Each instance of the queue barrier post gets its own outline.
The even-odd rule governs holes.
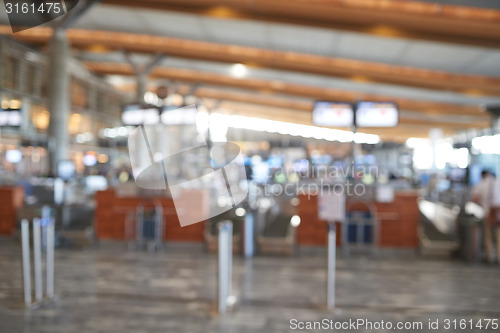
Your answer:
[[[55,299],[54,290],[54,258],[55,234],[54,219],[50,218],[39,219],[35,217],[32,222],[32,231],[30,236],[30,225],[29,221],[25,219],[21,221],[22,260],[23,278],[24,300],[26,308],[32,308],[40,305],[45,301],[50,301]],[[31,270],[32,266],[31,259],[31,237],[33,240],[33,265],[35,297],[35,301],[33,303],[32,294]],[[45,265],[43,264],[42,233],[46,242]],[[44,266],[46,279],[45,290],[45,296],[43,285],[43,268]]]
[[[232,282],[232,245],[233,225],[231,221],[222,221],[218,226],[219,235],[218,242],[218,312],[222,314],[226,313],[231,302]]]

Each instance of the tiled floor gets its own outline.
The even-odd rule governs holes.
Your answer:
[[[59,300],[36,310],[21,310],[22,291],[21,266],[19,248],[9,240],[0,239],[0,332],[12,333],[23,332],[229,332],[292,332],[290,320],[306,321],[364,319],[374,322],[422,322],[424,327],[413,332],[484,332],[484,329],[444,330],[446,319],[472,319],[475,325],[479,319],[500,319],[500,268],[496,266],[470,265],[455,261],[427,258],[417,258],[411,254],[383,255],[376,259],[360,256],[338,260],[337,281],[337,310],[331,314],[324,310],[325,296],[326,261],[324,253],[300,254],[295,257],[257,257],[249,261],[236,257],[234,265],[234,291],[238,298],[238,304],[233,313],[220,317],[213,312],[216,295],[216,257],[205,253],[201,248],[190,246],[169,246],[164,252],[153,255],[128,251],[117,245],[104,245],[99,248],[80,251],[72,250],[56,250],[56,290]],[[439,330],[428,330],[428,319],[441,321]],[[347,332],[370,331],[362,327],[356,330],[342,330]],[[382,332],[391,330],[375,329],[370,332]]]

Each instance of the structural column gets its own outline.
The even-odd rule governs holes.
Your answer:
[[[429,137],[431,142],[432,164],[432,170],[436,172],[439,168],[438,166],[439,152],[438,152],[440,140],[443,138],[443,131],[439,128],[433,128],[429,130]]]
[[[147,87],[148,73],[138,73],[137,76],[137,102],[142,103],[140,104],[145,104],[145,94],[147,91]]]
[[[145,104],[144,96],[147,91],[147,87],[148,77],[151,72],[165,57],[161,54],[157,54],[148,64],[144,65],[140,65],[134,62],[132,58],[132,54],[128,52],[123,52],[124,55],[128,62],[132,67],[137,79],[137,103]]]
[[[66,35],[66,30],[61,28],[55,30],[52,38],[50,42],[49,57],[49,74],[48,78],[49,90],[49,107],[50,115],[49,138],[50,169],[54,175],[57,173],[58,162],[69,159],[69,135],[68,122],[71,108],[69,92],[70,78],[68,70],[68,62],[70,50]]]

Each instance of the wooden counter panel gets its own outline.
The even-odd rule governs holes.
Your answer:
[[[0,187],[0,235],[11,235],[14,231],[16,227],[17,215],[17,210],[22,207],[24,199],[24,192],[23,188],[19,187]]]
[[[180,226],[179,221],[176,215],[170,215],[165,218],[164,238],[168,241],[174,241],[197,242],[203,242],[204,238],[205,222],[202,222],[187,226],[183,227]]]
[[[298,207],[298,214],[301,218],[301,222],[297,230],[297,243],[300,245],[304,245],[323,246],[327,244],[328,225],[327,221],[321,220],[318,218],[317,207],[317,196],[303,195],[298,196],[300,203]],[[337,245],[341,245],[341,228],[338,223],[336,228],[337,234]]]
[[[419,213],[417,202],[418,194],[411,192],[395,193],[394,203],[375,203],[380,226],[380,232],[379,245],[382,247],[393,247],[418,248],[418,235]],[[301,223],[297,230],[297,240],[299,245],[326,245],[327,241],[327,232],[326,221],[318,220],[317,209],[317,196],[311,196],[303,195],[299,197],[300,203],[298,207],[298,213],[301,218]],[[341,245],[341,229],[339,225],[337,227],[337,245]],[[352,203],[347,203],[347,206],[354,207]],[[360,210],[363,210],[360,205]]]
[[[98,239],[103,239],[124,240],[126,223],[127,218],[133,218],[139,205],[149,208],[154,207],[155,203],[160,203],[163,208],[164,222],[164,228],[163,239],[169,241],[181,241],[204,242],[204,222],[181,228],[172,198],[153,198],[131,197],[117,197],[115,191],[111,189],[110,190],[97,192],[95,197],[97,205],[96,204],[95,223],[96,235]]]

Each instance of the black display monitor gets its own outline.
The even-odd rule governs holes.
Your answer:
[[[398,108],[396,104],[392,102],[375,102],[366,101],[357,103],[356,114],[356,125],[359,127],[394,127],[398,125],[399,119],[399,112]]]
[[[21,111],[20,109],[1,109],[0,112],[0,126],[3,127],[20,127],[22,122],[22,118]]]
[[[343,102],[318,101],[314,103],[313,116],[313,124],[318,126],[333,127],[352,127],[354,123],[354,112],[353,107],[351,103]]]
[[[161,123],[165,125],[196,125],[197,113],[197,109],[194,107],[186,107],[180,108],[173,106],[166,106],[161,109]]]
[[[153,125],[159,123],[160,119],[160,113],[158,107],[151,105],[132,104],[128,104],[123,107],[121,118],[122,122],[125,126]]]

